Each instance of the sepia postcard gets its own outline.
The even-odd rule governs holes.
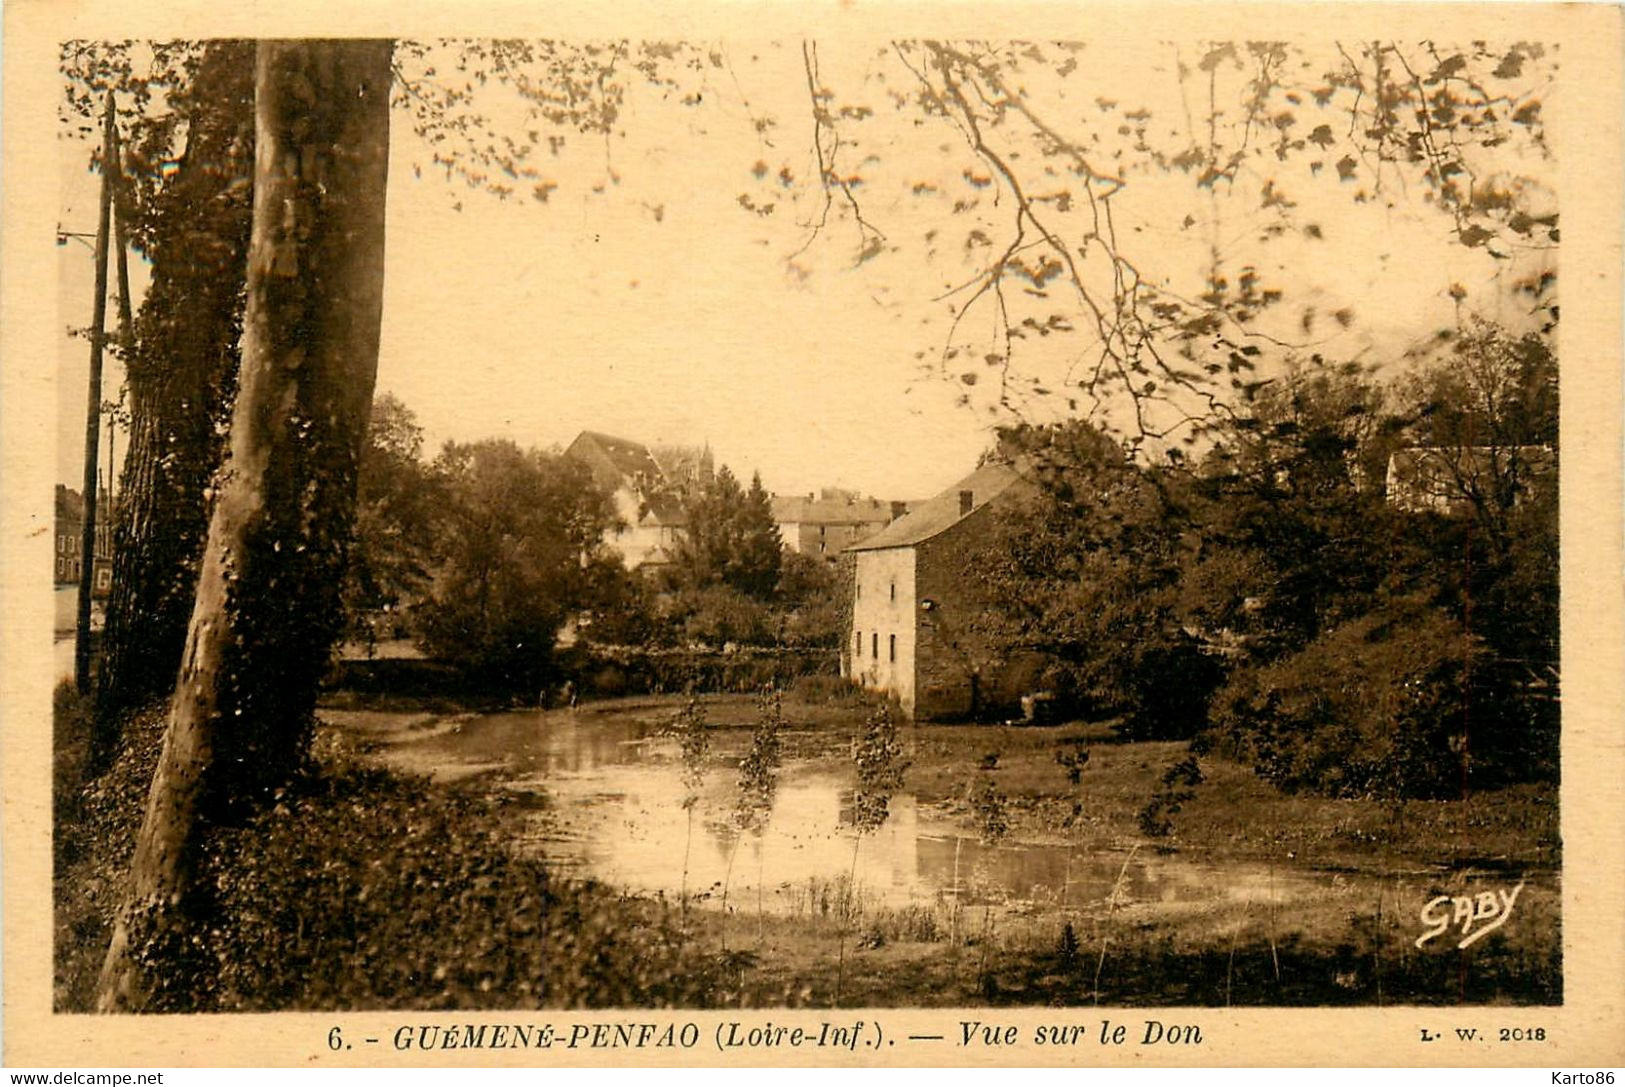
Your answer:
[[[4,1063],[9,1066],[1535,1066],[1576,1078],[1625,1061],[1625,561],[1621,531],[1621,17],[1609,5],[866,3],[220,5],[18,0],[5,11],[0,717],[4,748]]]

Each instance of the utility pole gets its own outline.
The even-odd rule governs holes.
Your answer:
[[[90,335],[91,345],[85,434],[86,438],[83,483],[83,526],[75,660],[75,683],[80,694],[89,694],[91,657],[90,630],[92,594],[95,576],[98,452],[104,330],[106,311],[109,239],[114,173],[119,167],[113,91],[109,91],[107,97],[98,224],[95,247],[95,294]]]
[[[134,218],[130,191],[125,181],[120,157],[114,180],[113,211],[113,239],[117,249],[116,264],[120,331],[121,361],[127,374],[135,349],[128,261],[128,225]],[[102,516],[108,525],[110,546],[114,543],[113,534],[117,461],[115,443],[117,415],[116,411],[109,413],[107,424],[107,487],[108,505]]]

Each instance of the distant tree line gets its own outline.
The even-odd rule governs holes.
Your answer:
[[[1380,382],[1365,369],[1318,359],[1292,364],[1211,429],[1201,456],[1174,450],[1149,465],[1085,424],[1017,428],[1004,436],[1003,455],[1021,458],[1037,483],[1034,497],[1003,517],[980,562],[984,634],[1006,652],[1039,650],[1051,661],[1048,682],[1082,712],[1121,715],[1126,730],[1137,737],[1196,738],[1198,750],[1220,745],[1284,788],[1348,795],[1457,796],[1477,782],[1556,774],[1558,749],[1557,365],[1546,339],[1472,322],[1432,361],[1403,377]],[[1388,479],[1390,463],[1412,475]]]
[[[421,430],[408,407],[387,392],[376,399],[359,473],[356,526],[345,595],[352,644],[407,638],[495,691],[534,691],[561,676],[556,647],[566,629],[587,643],[622,647],[829,646],[839,640],[839,607],[834,569],[820,560],[784,551],[759,475],[745,488],[726,466],[689,490],[684,502],[687,523],[668,565],[651,572],[629,571],[605,542],[616,527],[613,505],[585,467],[556,452],[527,451],[504,439],[448,444],[431,460],[424,459]]]

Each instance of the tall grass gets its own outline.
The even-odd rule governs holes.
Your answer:
[[[1009,828],[1006,799],[991,776],[997,769],[1000,755],[997,751],[986,755],[968,789],[968,801],[975,817],[979,841],[986,846],[995,846],[1007,835]],[[988,966],[988,955],[994,937],[991,902],[984,904],[982,934],[980,939],[977,981],[979,990],[986,994],[995,988]]]
[[[685,791],[682,804],[687,822],[680,894],[681,911],[686,925],[689,908],[688,883],[690,873],[694,812],[702,796],[709,743],[705,710],[698,697],[690,694],[674,716],[669,730],[678,738],[681,754],[681,771]]]
[[[853,744],[852,757],[856,773],[856,786],[853,799],[853,848],[849,883],[855,883],[860,848],[863,837],[878,830],[888,818],[890,798],[902,787],[903,776],[908,764],[898,739],[893,711],[890,703],[880,703],[868,716],[865,731]],[[847,934],[844,925],[839,934],[837,971],[834,1004],[840,1006],[843,987]]]
[[[1132,862],[1140,847],[1137,842],[1123,861],[1108,897],[1108,908],[1106,917],[1101,927],[1100,949],[1094,977],[1093,1003],[1098,1006],[1100,1002],[1100,980],[1107,954],[1111,922],[1116,910],[1123,881],[1129,866]]]
[[[721,908],[725,920],[732,872],[740,843],[747,833],[761,834],[769,820],[776,794],[781,757],[780,735],[783,725],[782,698],[776,688],[763,688],[757,699],[757,720],[752,732],[750,748],[740,762],[737,800],[732,818],[736,833],[729,854],[723,881]],[[758,943],[763,936],[763,868],[766,858],[758,851]],[[726,942],[727,924],[722,925],[723,951],[727,951]]]

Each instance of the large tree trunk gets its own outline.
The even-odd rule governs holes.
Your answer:
[[[175,178],[154,198],[141,232],[154,274],[140,311],[135,350],[125,358],[132,427],[116,518],[112,593],[109,598],[98,685],[98,724],[93,761],[99,767],[115,752],[123,710],[169,693],[181,660],[209,515],[208,486],[225,452],[224,423],[236,388],[247,253],[250,235],[254,136],[253,42],[223,41],[206,48],[188,96],[186,145]],[[131,202],[120,203],[121,222]]]
[[[134,856],[130,900],[117,922],[101,978],[98,1005],[104,1012],[185,1006],[189,994],[166,992],[165,955],[193,943],[182,938],[198,902],[189,878],[205,827],[259,803],[296,770],[307,752],[317,685],[340,622],[340,591],[361,447],[375,379],[382,299],[391,48],[386,41],[261,42],[256,57],[256,172],[240,387],[232,420],[229,457],[212,513],[203,564],[164,744]]]

